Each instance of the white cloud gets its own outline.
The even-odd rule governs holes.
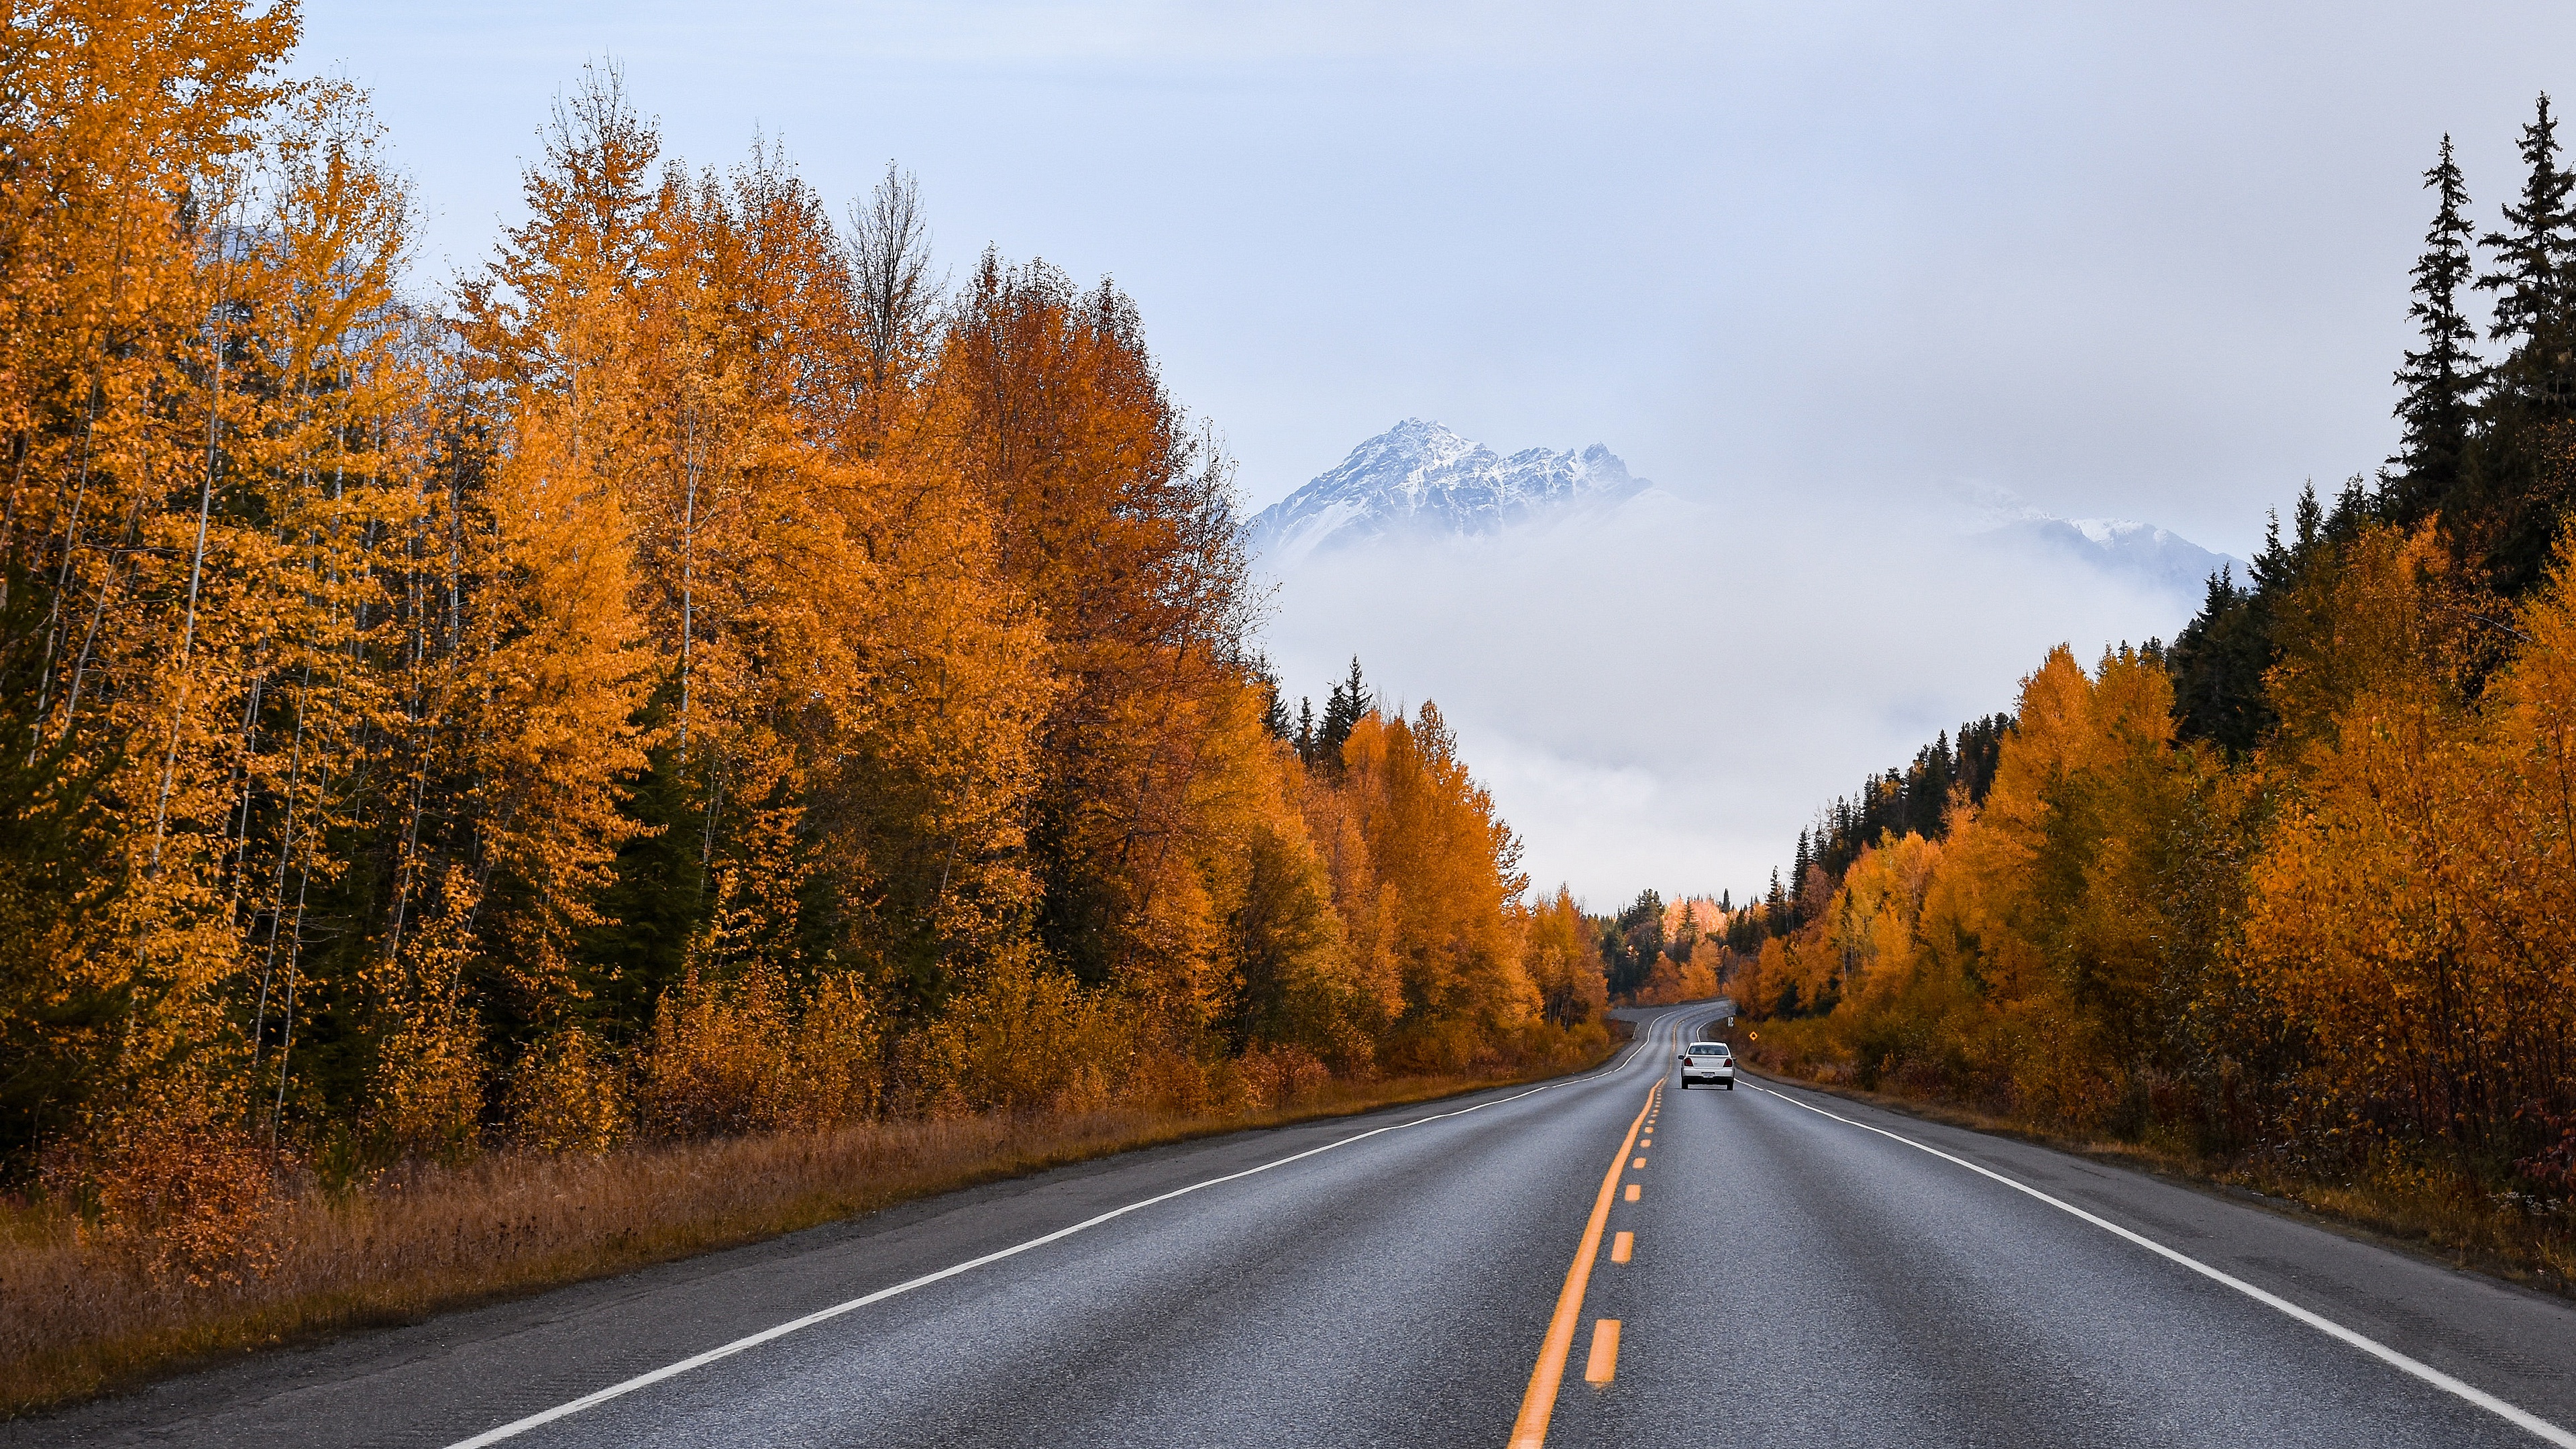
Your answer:
[[[1291,696],[1321,692],[1356,652],[1376,689],[1407,703],[1436,700],[1504,815],[1522,834],[1535,883],[1568,882],[1597,907],[1650,885],[1668,892],[1758,888],[1820,805],[1966,719],[2010,708],[2016,681],[2061,641],[2090,663],[2106,643],[2172,635],[2197,597],[2143,585],[2022,539],[1964,535],[1940,508],[1710,506],[1655,492],[1616,514],[1488,537],[1390,541],[1315,555],[1282,584],[1266,641]]]

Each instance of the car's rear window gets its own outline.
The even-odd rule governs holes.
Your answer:
[[[1722,1043],[1701,1042],[1690,1045],[1688,1050],[1691,1055],[1715,1055],[1722,1056],[1728,1054],[1728,1047]]]

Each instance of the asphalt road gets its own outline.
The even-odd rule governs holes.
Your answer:
[[[1650,1021],[1636,1050],[1602,1072],[1548,1086],[1142,1152],[933,1200],[774,1242],[398,1329],[263,1356],[58,1416],[0,1425],[0,1444],[459,1445],[1462,1445],[1545,1444],[1958,1445],[2529,1445],[2576,1426],[2576,1308],[2323,1230],[2292,1215],[2034,1147],[1771,1086],[1677,1091],[1672,1048],[1698,1011]]]

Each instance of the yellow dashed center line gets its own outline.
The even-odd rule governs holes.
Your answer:
[[[1634,1234],[1630,1231],[1621,1231],[1615,1235],[1611,1257],[1614,1263],[1625,1264],[1631,1261],[1634,1243]]]
[[[1633,1169],[1642,1169],[1646,1164],[1646,1160],[1642,1155],[1634,1159],[1631,1165]]]
[[[1509,1441],[1510,1449],[1542,1449],[1570,1350],[1588,1281],[1611,1207],[1620,1172],[1649,1113],[1653,1110],[1663,1082],[1652,1086],[1637,1118],[1633,1121],[1605,1177],[1565,1279]],[[1592,1360],[1599,1363],[1602,1350],[1597,1326]],[[1615,1365],[1615,1327],[1610,1351]],[[1635,1201],[1636,1188],[1629,1187],[1629,1201]]]
[[[1638,1184],[1631,1183],[1627,1185],[1625,1192],[1625,1201],[1633,1203],[1639,1201],[1641,1188]]]
[[[1595,1385],[1608,1385],[1614,1377],[1621,1321],[1612,1319],[1601,1319],[1596,1321],[1585,1374],[1586,1381]]]

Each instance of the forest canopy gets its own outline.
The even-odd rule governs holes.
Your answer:
[[[1827,1079],[1970,1102],[2018,1120],[2166,1145],[2473,1217],[2500,1211],[2542,1223],[2576,1196],[2576,809],[2565,766],[2576,727],[2576,213],[2550,99],[2520,131],[2521,185],[2482,231],[2447,136],[2423,178],[2434,212],[2410,285],[2417,342],[2398,367],[2400,452],[2326,501],[2309,487],[2243,577],[2213,575],[2202,608],[2172,643],[2109,649],[2090,667],[2062,646],[2025,679],[2014,708],[1880,778],[1801,839],[1792,884],[1730,924],[1732,985],[1776,1059]]]
[[[1603,1039],[1599,966],[1567,900],[1526,905],[1517,847],[1432,703],[1398,717],[1351,675],[1322,733],[1292,729],[1259,654],[1227,456],[1167,392],[1130,296],[987,251],[952,281],[935,260],[913,179],[894,168],[841,219],[773,142],[722,168],[673,158],[614,66],[589,68],[563,92],[522,183],[527,215],[446,292],[406,291],[415,205],[356,86],[286,77],[297,10],[213,0],[25,6],[8,25],[0,227],[0,416],[8,469],[0,539],[0,1175],[73,1198],[109,1228],[246,1213],[290,1169],[339,1175],[511,1145],[547,1152],[918,1113],[1113,1101],[1275,1101],[1324,1075],[1486,1070],[1579,1057]],[[237,1269],[211,1247],[189,1273]]]

